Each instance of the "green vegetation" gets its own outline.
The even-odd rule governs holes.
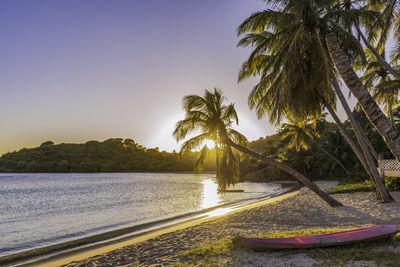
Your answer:
[[[326,191],[330,192],[347,192],[345,191],[352,192],[369,191],[373,191],[372,185],[373,184],[368,181],[364,181],[366,182],[348,183],[344,183],[334,188],[331,188]]]
[[[237,238],[220,240],[213,242],[209,242],[206,244],[198,248],[193,249],[182,253],[181,256],[184,257],[188,257],[195,260],[199,257],[212,256],[232,256],[232,254],[233,250],[238,249],[243,249],[244,247],[241,243],[240,238],[236,237]]]
[[[367,59],[367,64],[365,67],[365,73],[361,78],[367,88],[372,94],[377,103],[384,106],[385,113],[390,119],[395,124],[394,118],[393,111],[399,104],[398,95],[398,90],[400,83],[400,81],[392,77],[379,62],[379,60],[375,57],[371,51],[367,49],[365,52]],[[384,57],[385,53],[384,48],[383,47],[381,53]]]
[[[307,148],[300,146],[298,150],[289,143],[293,140],[287,137],[287,126],[273,135],[250,142],[247,146],[250,149],[271,158],[274,158],[292,167],[301,172],[308,178],[322,180],[341,180],[349,182],[362,182],[369,178],[368,174],[349,144],[347,142],[334,123],[323,121],[324,129],[317,138],[309,142]],[[272,167],[270,167],[248,156],[244,156],[240,163],[240,168],[242,179],[253,181],[262,181],[291,179],[289,175]],[[381,154],[383,158],[393,158],[392,154],[385,144],[382,138],[370,123],[363,112],[353,111],[367,137],[377,153]],[[355,139],[355,134],[349,121],[345,121],[343,125],[351,138]],[[344,167],[349,171],[348,175],[335,159],[339,160]],[[321,147],[335,158],[327,156]],[[393,114],[397,114],[398,108]]]
[[[342,182],[339,186],[326,190],[329,192],[335,193],[342,192],[349,192],[372,191],[374,190],[372,182],[370,180],[366,180],[363,182]],[[400,189],[400,178],[396,177],[385,177],[385,184],[386,188],[390,191],[399,191]]]
[[[197,266],[222,266],[229,265],[232,261],[233,256],[234,258],[233,252],[236,250],[241,250],[245,249],[241,243],[240,238],[234,238],[232,239],[226,239],[220,240],[213,242],[209,242],[200,247],[181,253],[180,256],[183,260],[189,264],[194,264]],[[189,266],[187,265],[181,265],[184,266]]]
[[[396,177],[385,177],[385,184],[386,188],[390,191],[400,191],[400,178]]]
[[[15,152],[6,153],[0,159],[0,172],[191,172],[194,164],[200,152],[185,152],[180,158],[177,152],[170,153],[161,151],[157,148],[146,148],[136,143],[131,139],[114,138],[106,140],[102,142],[94,141],[89,141],[83,144],[60,144],[54,145],[52,141],[45,142],[38,147],[30,149],[25,148]],[[210,159],[205,162],[205,171],[215,171],[215,163]]]
[[[274,253],[274,257],[278,257],[284,259],[291,255],[304,254],[313,259],[319,262],[316,266],[341,266],[352,261],[372,261],[378,266],[397,266],[400,261],[400,233],[393,238],[367,242],[362,242],[350,245],[308,249],[272,250],[265,250],[266,255],[259,256],[267,258],[269,253]],[[251,254],[256,254],[260,255],[260,253],[249,250],[242,245],[239,238],[230,238],[207,243],[200,247],[184,252],[180,254],[181,260],[187,264],[181,266],[189,266],[192,264],[198,266],[211,266],[216,263],[219,266],[227,266],[235,263],[252,264],[252,259]],[[260,238],[290,237],[297,236],[303,236],[329,233],[354,229],[354,228],[328,228],[324,229],[309,229],[294,231],[277,231],[271,232],[263,236],[256,236]]]

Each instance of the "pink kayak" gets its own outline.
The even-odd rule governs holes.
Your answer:
[[[242,244],[250,249],[258,250],[271,249],[296,248],[307,248],[340,245],[347,244],[355,242],[388,237],[400,231],[400,226],[392,225],[379,225],[370,227],[351,230],[319,235],[298,237],[280,238],[247,238],[241,237]]]

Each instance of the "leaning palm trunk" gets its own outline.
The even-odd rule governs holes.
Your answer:
[[[324,200],[328,205],[332,207],[343,206],[342,204],[322,190],[315,184],[307,178],[297,171],[289,166],[274,160],[252,151],[246,148],[236,144],[229,139],[226,140],[227,145],[231,146],[240,151],[254,158],[258,159],[267,164],[275,167],[281,170],[286,172],[295,177],[298,181],[311,190]]]
[[[364,169],[367,173],[375,188],[379,188],[375,181],[375,179],[368,165],[364,155],[356,144],[351,138],[349,134],[332,108],[325,100],[324,106],[325,105],[335,122],[340,132],[352,149],[361,163]]]
[[[374,156],[375,161],[378,161],[379,157],[377,153],[370,140],[364,135],[364,139],[370,149],[370,152],[371,150],[373,156]]]
[[[375,187],[383,202],[393,202],[394,200],[386,188],[384,182],[380,177],[372,154],[366,142],[365,141],[366,137],[362,130],[360,125],[356,119],[351,111],[343,94],[338,85],[338,84],[334,83],[333,86],[334,90],[346,113],[354,130],[357,139],[362,151],[364,155],[369,169],[372,175],[372,182],[374,183]]]
[[[334,120],[341,134],[346,141],[350,146],[362,165],[364,169],[367,173],[373,183],[375,188],[377,188],[377,185],[375,184],[375,180],[369,168],[366,160],[364,155],[361,151],[357,145],[352,139],[344,126],[330,105],[330,104],[323,100],[325,106]]]
[[[356,27],[357,33],[358,33],[363,41],[363,42],[368,48],[376,57],[387,70],[391,73],[398,79],[400,80],[400,74],[395,71],[390,65],[378,52],[368,41],[357,25]]]
[[[365,170],[371,178],[372,180],[372,175],[369,169],[365,158],[361,151],[357,145],[352,139],[342,123],[329,103],[323,99],[322,100],[324,105],[334,120],[336,125],[338,128],[341,134],[346,141],[352,149],[355,154],[364,168]]]
[[[338,164],[346,173],[347,174],[349,174],[349,170],[341,163],[339,159],[338,159],[332,155],[320,145],[313,141],[313,142],[317,147],[318,148],[324,153]]]
[[[358,100],[369,119],[383,138],[391,151],[398,161],[400,160],[400,136],[392,122],[385,115],[365,88],[361,81],[354,71],[351,65],[346,58],[345,55],[341,49],[337,39],[334,33],[328,34],[326,39],[331,56],[342,78],[348,87],[349,89]]]

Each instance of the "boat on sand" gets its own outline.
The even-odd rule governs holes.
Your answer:
[[[340,245],[349,244],[361,241],[364,241],[385,238],[393,235],[400,231],[400,225],[377,225],[369,227],[326,234],[299,237],[277,238],[249,238],[241,237],[241,241],[247,248],[255,250],[299,248],[309,248]]]

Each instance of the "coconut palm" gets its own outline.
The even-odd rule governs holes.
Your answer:
[[[330,57],[326,43],[323,41],[329,32],[333,31],[340,36],[347,56],[353,59],[363,56],[363,49],[356,38],[333,20],[340,15],[353,17],[360,14],[353,10],[328,10],[326,6],[333,5],[335,1],[297,0],[277,1],[269,0],[265,1],[274,4],[280,4],[278,10],[268,10],[254,13],[238,27],[238,35],[246,34],[240,41],[238,45],[244,47],[251,46],[253,51],[246,62],[242,66],[239,76],[239,81],[252,76],[260,76],[260,81],[253,89],[249,97],[249,105],[256,110],[259,117],[268,114],[271,123],[279,124],[283,117],[291,117],[297,120],[303,120],[310,116],[318,117],[321,113],[321,99],[325,100],[334,107],[335,101],[335,94],[332,88],[333,84],[339,84],[335,67]]]
[[[368,49],[369,59],[375,61],[380,66],[382,70],[386,71],[398,79],[400,79],[399,70],[394,68],[385,60],[385,55],[380,53],[384,51],[385,45],[389,37],[391,29],[395,28],[395,36],[399,41],[400,33],[400,18],[398,14],[399,1],[395,0],[384,1],[378,0],[368,0],[365,8],[361,7],[354,7],[354,3],[359,4],[359,3],[346,0],[342,0],[337,3],[343,4],[343,8],[347,10],[354,9],[360,9],[364,10],[366,8],[378,13],[379,17],[376,21],[362,19],[354,21],[346,21],[346,17],[340,21],[348,27],[355,26],[359,35]],[[357,76],[351,69],[349,62],[343,61],[346,57],[339,58],[340,51],[336,49],[336,53],[332,54],[333,59],[337,65],[338,69],[349,88],[352,92],[357,91],[358,95],[355,95],[358,99],[361,105],[366,112],[370,120],[378,130],[388,146],[397,159],[400,151],[399,141],[392,117],[391,118],[391,123],[387,125],[388,120],[381,111],[378,106],[371,101],[371,96],[363,90],[361,81],[357,80]],[[393,85],[398,82],[391,82],[383,84],[379,93],[373,96],[381,105],[387,95],[382,92],[390,90],[388,87],[394,89]],[[326,38],[331,51],[334,47],[338,49],[336,37],[331,33],[330,38]],[[362,22],[364,27],[369,34],[367,40],[360,28],[360,22]],[[386,97],[386,101],[394,103],[394,98],[388,99]],[[376,42],[376,50],[370,42]],[[372,54],[376,57],[373,59]]]
[[[368,49],[381,63],[383,67],[389,71],[392,75],[398,79],[400,79],[400,75],[398,71],[389,64],[386,60],[378,51],[383,49],[389,37],[391,30],[395,23],[399,23],[399,18],[397,13],[398,5],[398,0],[389,0],[387,1],[377,0],[357,1],[343,0],[337,0],[332,9],[337,9],[349,11],[350,10],[354,10],[358,12],[361,12],[366,15],[359,18],[352,16],[344,15],[346,16],[336,16],[335,21],[336,23],[340,23],[348,32],[352,32],[355,27],[359,39],[361,39],[364,44]],[[367,33],[369,37],[366,37],[361,29],[361,25]],[[376,49],[373,44],[373,43],[376,43]],[[397,32],[400,29],[396,27]]]
[[[173,133],[177,141],[185,139],[187,135],[198,130],[202,133],[185,141],[182,146],[180,152],[181,154],[186,151],[191,151],[201,146],[205,141],[210,140],[214,141],[216,154],[216,177],[218,185],[221,190],[225,190],[227,186],[234,185],[239,179],[238,162],[232,151],[231,147],[221,142],[221,132],[228,136],[238,144],[244,145],[247,141],[243,135],[230,127],[234,122],[238,123],[238,119],[233,103],[227,106],[223,105],[224,98],[220,90],[214,89],[215,92],[205,91],[204,97],[196,95],[188,95],[183,98],[183,104],[185,112],[185,119],[178,122]],[[194,169],[195,173],[200,173],[202,172],[205,159],[209,150],[205,144],[200,152],[200,156],[195,164]]]
[[[237,161],[232,151],[231,146],[239,151],[259,160],[266,164],[271,165],[294,176],[298,181],[310,189],[318,195],[331,206],[341,206],[341,204],[322,190],[310,180],[289,166],[252,151],[243,146],[246,141],[245,137],[235,130],[231,128],[234,122],[239,123],[233,103],[227,106],[223,105],[224,98],[220,90],[214,89],[213,93],[206,89],[203,97],[196,95],[191,95],[183,97],[183,104],[185,112],[185,118],[177,123],[173,134],[178,141],[186,138],[188,134],[200,130],[200,134],[184,142],[181,148],[181,152],[192,150],[198,147],[203,143],[205,139],[210,139],[214,141],[219,150],[223,151],[221,157],[217,152],[217,165],[217,180],[219,187],[223,189],[228,185],[233,184],[237,181],[237,171],[232,169],[237,167]],[[195,171],[201,171],[201,167],[204,161],[205,148],[202,148],[202,155],[196,164]]]
[[[249,106],[255,109],[259,117],[268,114],[270,122],[278,124],[285,117],[301,121],[309,117],[321,117],[322,105],[329,106],[328,110],[332,111],[335,104],[335,94],[341,93],[334,63],[329,55],[329,51],[326,43],[322,41],[331,35],[340,37],[341,43],[345,50],[341,51],[349,58],[356,59],[364,54],[361,45],[355,37],[337,22],[337,18],[342,16],[347,18],[347,24],[350,25],[349,17],[357,20],[364,15],[369,18],[370,13],[357,10],[328,9],[336,2],[327,0],[289,0],[281,1],[267,0],[266,2],[276,4],[278,10],[268,10],[254,13],[238,27],[238,34],[246,34],[239,42],[239,46],[252,46],[253,50],[249,58],[242,66],[239,76],[239,81],[248,77],[260,75],[260,81],[253,89],[249,96]],[[360,162],[367,162],[365,171],[376,173],[371,176],[371,180],[379,180],[375,164],[369,160],[360,158]],[[379,191],[384,201],[388,202],[392,199],[381,181],[377,181]],[[357,136],[364,153],[368,153],[368,148],[358,130]],[[354,120],[350,110],[346,111],[353,124]],[[344,97],[338,97],[343,104],[348,106]]]
[[[353,69],[348,59],[339,44],[339,42],[335,34],[331,33],[326,38],[330,53],[337,69],[346,85],[356,98],[371,122],[383,138],[391,151],[398,161],[400,160],[400,134],[390,119],[388,119],[375,101]]]
[[[367,63],[365,67],[364,66],[360,67],[365,69],[364,75],[360,78],[364,83],[366,88],[371,92],[373,97],[379,104],[384,105],[384,110],[387,116],[391,119],[392,123],[394,123],[393,112],[392,112],[399,103],[398,98],[399,97],[400,81],[393,79],[388,71],[384,67],[379,60],[377,60],[369,50],[366,51],[367,59]],[[383,57],[385,56],[385,52],[383,49],[382,56]]]
[[[282,128],[280,132],[282,140],[288,140],[288,148],[294,148],[297,152],[303,149],[307,150],[313,145],[323,152],[327,156],[331,159],[337,164],[348,174],[350,173],[340,160],[335,157],[325,149],[322,145],[318,144],[316,140],[320,137],[321,134],[325,129],[326,120],[323,118],[320,120],[316,120],[296,122],[289,119],[289,123],[282,124]]]

